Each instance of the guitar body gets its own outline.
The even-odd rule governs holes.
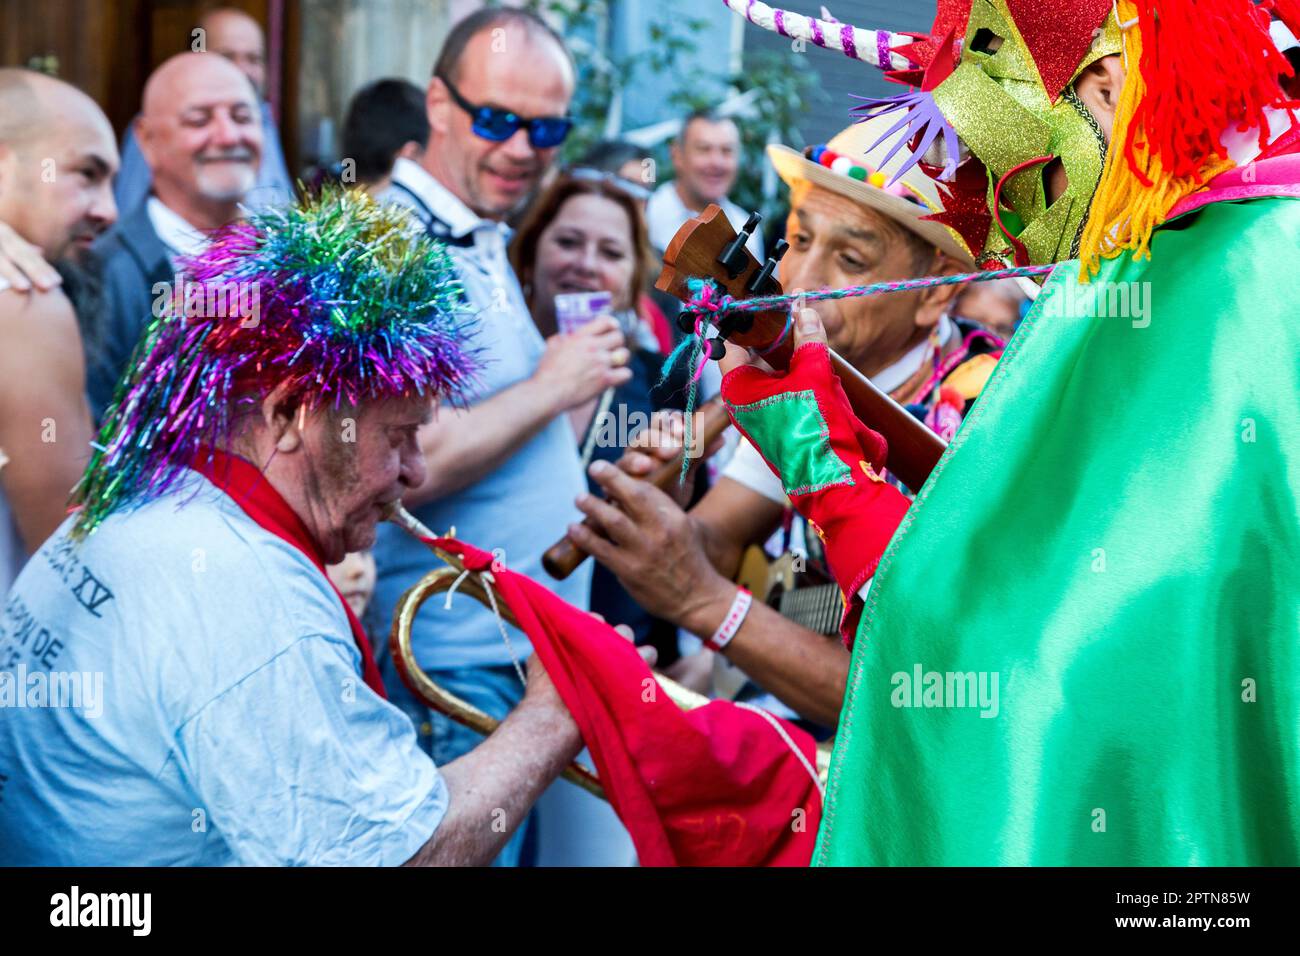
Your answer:
[[[838,586],[822,563],[805,555],[789,551],[774,559],[760,546],[751,544],[742,557],[736,582],[750,591],[756,601],[771,607],[784,617],[825,637],[838,639],[838,626],[844,607]],[[714,656],[713,684],[716,696],[734,700],[750,682],[749,676],[720,653]]]

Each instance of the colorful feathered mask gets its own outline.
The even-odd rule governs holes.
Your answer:
[[[1262,149],[1270,128],[1264,111],[1289,106],[1277,80],[1292,69],[1268,38],[1270,8],[1295,29],[1300,26],[1300,2],[1291,0],[1075,0],[939,0],[936,21],[928,34],[895,34],[805,17],[750,0],[723,0],[729,7],[762,27],[864,60],[914,89],[894,97],[867,100],[855,110],[870,116],[894,115],[896,143],[943,185],[945,210],[932,218],[954,229],[982,266],[1038,264],[1080,257],[1087,269],[1127,248],[1145,255],[1153,229],[1177,202],[1232,165],[1220,138],[1230,129],[1259,128]],[[1103,57],[1120,56],[1126,75],[1109,139],[1074,90],[1078,78]]]

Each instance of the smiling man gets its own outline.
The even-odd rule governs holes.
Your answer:
[[[100,420],[159,294],[158,284],[173,284],[180,257],[202,251],[209,232],[238,219],[242,201],[255,184],[263,143],[255,92],[247,77],[228,59],[199,53],[183,53],[166,60],[151,76],[145,87],[142,115],[135,121],[136,136],[152,175],[152,193],[97,244],[93,253],[102,262],[108,311],[102,318],[102,350],[88,360],[89,395],[95,420]]]
[[[191,35],[191,46],[200,52],[205,51],[226,59],[245,75],[256,91],[258,105],[256,120],[260,127],[263,146],[259,164],[255,167],[256,183],[247,196],[248,204],[257,207],[279,205],[290,202],[294,195],[293,182],[288,170],[280,142],[278,127],[269,103],[265,101],[267,67],[265,35],[259,23],[245,12],[234,8],[221,7],[207,11],[199,18]],[[122,143],[122,167],[114,186],[116,198],[125,215],[130,213],[146,199],[150,191],[151,169],[143,153],[136,126],[132,123]]]
[[[741,147],[739,130],[734,120],[703,108],[691,113],[684,119],[680,133],[670,146],[670,155],[676,178],[658,187],[648,201],[646,211],[650,242],[658,249],[665,249],[680,225],[712,203],[722,207],[733,227],[739,230],[748,217],[747,213],[728,198],[738,175]],[[746,245],[758,260],[763,260],[762,236],[756,229]]]
[[[8,780],[0,823],[0,865],[368,865],[484,863],[501,847],[541,791],[581,749],[577,730],[541,666],[531,661],[525,700],[489,739],[468,756],[438,767],[421,751],[408,718],[386,702],[364,631],[326,576],[325,565],[371,545],[385,507],[425,478],[416,435],[438,399],[455,401],[474,371],[457,281],[441,246],[409,238],[407,217],[360,194],[330,194],[316,203],[226,229],[201,256],[184,261],[190,278],[201,285],[238,279],[259,284],[260,316],[170,315],[152,322],[77,493],[81,507],[26,565],[0,616],[0,669],[29,678],[75,672],[103,675],[102,712],[29,703],[0,719],[0,773]]]
[[[64,518],[68,497],[89,455],[90,418],[85,399],[85,378],[80,329],[70,301],[61,288],[22,287],[0,276],[0,428],[0,597],[5,593],[18,568]],[[26,70],[0,69],[0,220],[46,260],[59,264],[79,260],[95,236],[111,225],[117,216],[110,186],[118,161],[111,126],[91,98],[65,83]]]
[[[597,319],[575,334],[541,337],[506,255],[510,231],[503,221],[531,195],[569,131],[568,109],[575,82],[574,66],[562,39],[541,19],[522,10],[492,7],[473,13],[451,29],[436,60],[426,94],[430,139],[420,163],[400,158],[394,163],[391,186],[379,198],[411,209],[427,235],[447,241],[470,306],[481,318],[476,342],[487,364],[467,409],[449,410],[420,432],[428,479],[405,495],[406,503],[426,526],[440,530],[455,526],[460,536],[501,553],[510,568],[542,581],[541,555],[577,514],[571,501],[586,486],[567,412],[630,378],[628,350],[614,318]],[[412,642],[418,663],[446,687],[492,716],[503,717],[521,698],[510,654],[492,618],[459,601],[445,615],[416,617]],[[383,619],[388,620],[399,596],[427,570],[428,552],[408,536],[386,526],[375,550],[378,572],[375,603]],[[454,759],[479,742],[476,733],[409,699],[394,672],[385,668],[386,682],[395,699],[404,701],[430,753],[439,764]],[[554,586],[557,594],[584,610],[589,602],[590,569]],[[513,630],[510,644],[522,653],[531,649],[525,634]],[[517,861],[523,834],[500,857],[505,864]],[[608,807],[591,798],[592,809],[617,825]]]

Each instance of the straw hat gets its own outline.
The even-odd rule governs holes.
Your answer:
[[[972,257],[956,233],[939,223],[922,221],[923,217],[943,210],[939,187],[915,165],[890,186],[885,185],[911,156],[906,146],[888,160],[883,159],[897,141],[896,135],[874,149],[868,149],[897,122],[897,117],[885,116],[854,123],[838,134],[823,147],[813,147],[804,153],[782,145],[769,145],[767,154],[778,174],[790,186],[802,181],[837,193],[898,223],[970,269],[975,267]]]

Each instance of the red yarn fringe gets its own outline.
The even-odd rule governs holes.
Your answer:
[[[1174,177],[1191,177],[1201,183],[1201,170],[1212,156],[1228,158],[1219,138],[1226,129],[1259,126],[1261,149],[1268,143],[1268,124],[1263,116],[1266,107],[1282,108],[1290,103],[1279,87],[1278,76],[1291,74],[1290,64],[1268,39],[1269,12],[1251,0],[1136,0],[1143,42],[1140,68],[1148,91],[1128,128],[1125,149],[1129,166],[1144,186],[1152,186],[1138,159],[1137,146],[1146,145],[1160,160],[1163,170]],[[1272,0],[1281,15],[1300,24],[1300,0]]]
[[[1274,11],[1278,18],[1300,39],[1300,0],[1265,0],[1261,4],[1261,8]]]

